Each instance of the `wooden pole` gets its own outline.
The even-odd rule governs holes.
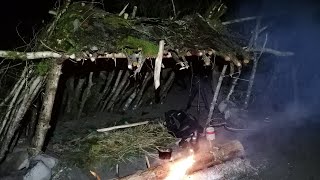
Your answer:
[[[220,75],[218,83],[215,90],[213,99],[212,100],[209,112],[208,118],[206,124],[207,126],[211,121],[212,117],[214,109],[215,109],[215,105],[216,105],[219,93],[223,79],[227,68],[227,65],[224,65],[223,69]]]
[[[34,148],[32,153],[35,155],[41,152],[45,139],[47,132],[50,127],[50,123],[53,107],[56,94],[59,80],[61,72],[62,65],[54,62],[52,62],[51,65],[51,69],[49,72],[47,81],[46,86],[44,98],[41,112],[40,113],[38,122],[35,134],[33,140],[33,148]]]

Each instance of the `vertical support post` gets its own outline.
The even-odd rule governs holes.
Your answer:
[[[206,124],[206,125],[210,125],[209,124],[211,121],[214,109],[215,109],[215,105],[216,105],[219,93],[222,83],[226,70],[228,65],[225,65],[224,64],[223,69],[220,75],[218,83],[215,90],[214,96],[212,100],[209,112],[208,118]]]
[[[50,128],[50,123],[53,107],[56,94],[61,72],[62,65],[58,64],[54,61],[52,61],[51,64],[51,68],[48,74],[43,102],[35,134],[33,140],[33,148],[34,148],[32,153],[35,155],[41,152],[42,148],[44,144],[45,138],[49,128]]]

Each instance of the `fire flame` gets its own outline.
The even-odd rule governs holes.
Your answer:
[[[193,165],[195,161],[194,159],[194,155],[193,154],[191,155],[185,159],[178,161],[174,163],[170,166],[170,170],[169,174],[166,178],[165,180],[182,180],[185,176],[188,169]]]

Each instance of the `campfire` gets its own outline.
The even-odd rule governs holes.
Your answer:
[[[164,179],[167,180],[178,180],[184,178],[188,170],[189,169],[191,168],[195,161],[194,159],[194,155],[192,154],[186,158],[178,161],[171,164],[170,165],[170,170],[168,176]]]

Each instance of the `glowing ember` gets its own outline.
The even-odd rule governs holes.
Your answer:
[[[165,180],[179,180],[183,179],[186,174],[187,171],[193,164],[195,162],[193,154],[192,156],[191,154],[188,158],[178,161],[172,164],[170,168],[170,172],[168,176],[167,176]]]

